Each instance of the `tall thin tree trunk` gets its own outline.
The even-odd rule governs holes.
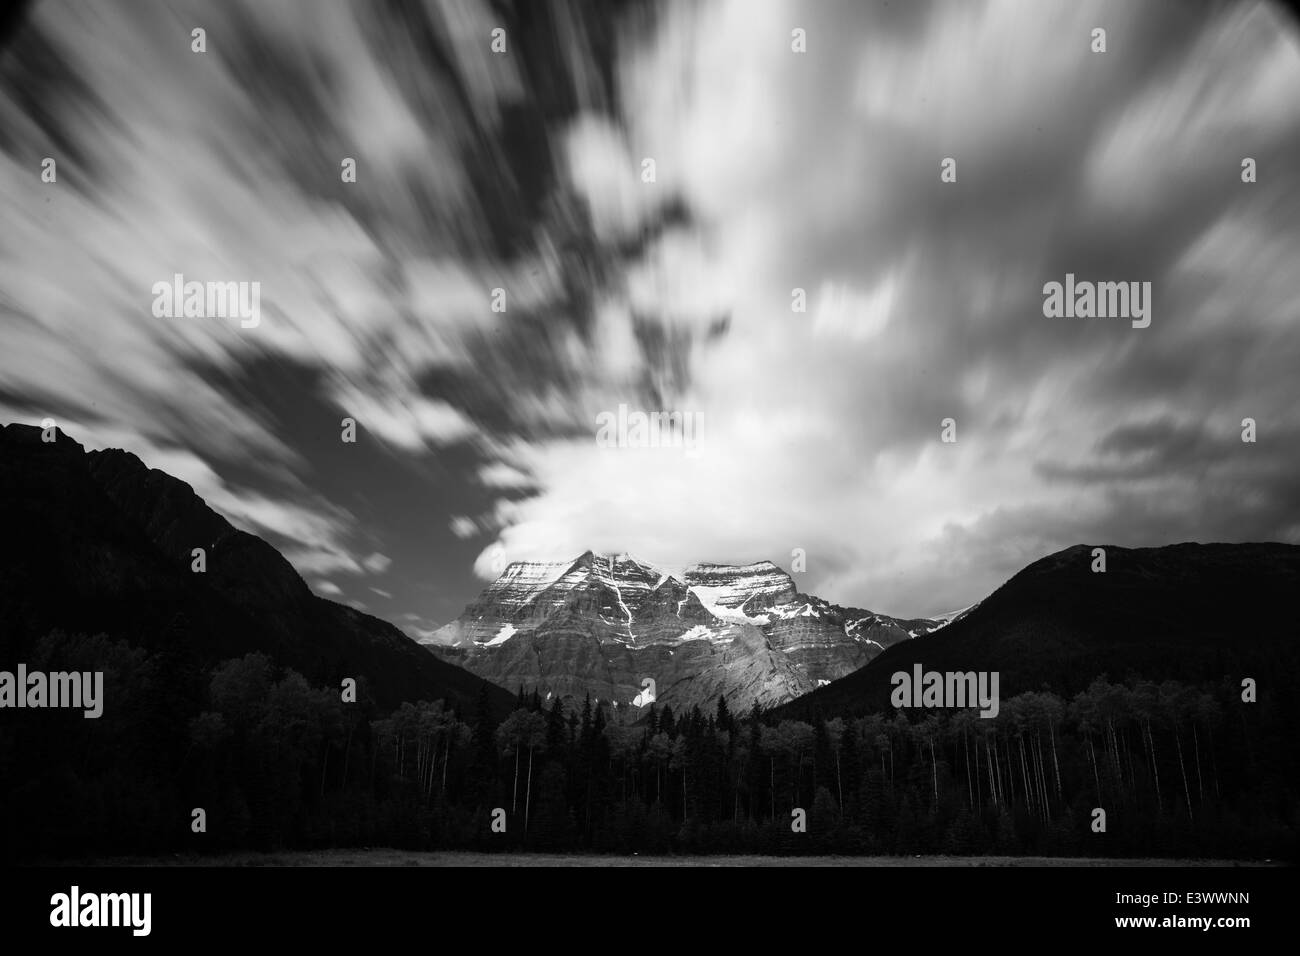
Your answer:
[[[1123,774],[1120,761],[1118,741],[1114,730],[1113,723],[1108,719],[1107,724],[1107,728],[1109,736],[1108,754],[1114,767],[1117,782],[1123,791]]]
[[[1199,737],[1194,719],[1192,725],[1194,740],[1194,748],[1198,785],[1198,803],[1203,806],[1204,802],[1204,793],[1201,760],[1199,754]]]
[[[1037,756],[1034,739],[1028,741],[1027,751],[1029,759],[1029,766],[1030,780],[1034,797],[1034,801],[1037,805],[1036,815],[1040,817],[1044,816],[1042,804],[1042,796]]]
[[[1041,743],[1041,727],[1036,732],[1035,748],[1038,771],[1038,777],[1045,822],[1050,819],[1050,799],[1049,788],[1046,773],[1046,762]]]
[[[1091,733],[1088,733],[1088,740],[1090,759],[1094,775],[1098,804],[1101,804],[1101,791],[1095,751]]]
[[[938,806],[937,773],[937,762],[935,752],[934,741],[930,740],[930,745],[932,761],[933,793],[934,793],[935,811],[937,814]]]
[[[1054,724],[1049,722],[1049,730],[1051,742],[1057,796],[1059,800],[1062,795],[1062,789],[1059,764],[1054,735]]]
[[[530,756],[526,788],[525,835],[528,831],[529,822],[530,816],[531,790],[531,780],[533,765],[534,746],[530,746]]]
[[[1136,782],[1135,771],[1133,761],[1133,749],[1127,738],[1127,733],[1122,733],[1121,738],[1128,764],[1129,770],[1130,787],[1136,794]],[[1141,737],[1141,731],[1139,726],[1139,733]]]
[[[1012,759],[1009,740],[1003,742],[1002,754],[999,755],[999,772],[1004,788],[1004,795],[1009,806],[1015,807],[1016,793],[1014,787],[1014,763]],[[1000,758],[1004,754],[1007,759],[1007,771],[1002,771]]]
[[[1043,805],[1044,795],[1041,780],[1039,753],[1034,739],[1030,739],[1029,744],[1030,769],[1035,798],[1039,806],[1038,815],[1046,819],[1045,809]]]
[[[1025,786],[1025,793],[1031,813],[1035,810],[1034,803],[1034,797],[1029,784],[1027,763],[1026,759],[1023,736],[1019,736],[1017,740],[1022,770],[1022,780]]]
[[[512,804],[511,811],[512,815],[516,812],[517,806],[517,787],[519,772],[519,763],[520,747],[516,742],[516,753],[514,779],[512,798]]]
[[[1009,803],[1004,777],[1001,766],[1001,747],[995,732],[992,737],[989,755],[998,794],[998,801],[1000,805]],[[987,748],[989,742],[985,742]]]
[[[1216,801],[1221,801],[1221,793],[1219,780],[1217,772],[1217,756],[1215,750],[1213,732],[1213,728],[1209,727],[1209,750],[1211,758],[1212,770],[1212,774],[1214,782]]]
[[[1184,786],[1185,798],[1190,820],[1193,818],[1192,806],[1190,799],[1190,792],[1184,762],[1183,754],[1177,724],[1174,725],[1174,732],[1180,769]]]
[[[967,731],[964,726],[962,732],[962,741],[963,753],[968,784],[968,807],[973,809],[975,804],[974,793],[974,788],[972,782],[969,743],[967,737]]]
[[[989,780],[990,784],[990,798],[994,806],[997,807],[997,795],[993,785],[991,756],[988,747],[987,735],[985,735],[985,774]],[[977,766],[978,768],[978,747],[979,741],[977,737],[976,744]]]
[[[1151,753],[1151,759],[1153,774],[1156,790],[1158,813],[1162,813],[1162,797],[1155,751],[1154,742],[1151,732],[1149,718],[1146,722],[1146,731]]]
[[[840,818],[842,821],[844,812],[841,771],[839,750],[837,748],[836,755],[836,766],[837,788],[839,802]]]

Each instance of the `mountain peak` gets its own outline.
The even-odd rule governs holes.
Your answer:
[[[22,446],[44,444],[47,450],[51,449],[63,453],[69,453],[79,456],[85,453],[84,446],[55,425],[52,430],[53,441],[46,441],[44,437],[46,430],[39,425],[32,425],[21,423],[11,423],[0,427],[0,441]]]
[[[732,707],[767,706],[789,700],[861,666],[888,645],[934,630],[939,622],[895,620],[869,611],[842,608],[814,596],[800,594],[789,573],[767,559],[743,565],[704,563],[678,567],[649,565],[625,551],[604,554],[589,549],[570,562],[513,562],[456,620],[439,631],[426,646],[501,686],[532,688],[544,694],[590,694],[625,703],[639,699],[642,678],[652,674],[659,689],[657,700],[682,705],[712,706],[724,693]]]

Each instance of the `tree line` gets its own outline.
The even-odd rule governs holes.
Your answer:
[[[709,713],[656,706],[641,710],[518,691],[514,712],[496,719],[485,699],[464,711],[424,700],[381,713],[360,680],[354,703],[257,653],[203,668],[176,648],[149,653],[116,640],[53,633],[39,643],[28,666],[105,671],[106,707],[98,721],[63,712],[14,711],[0,725],[0,797],[7,855],[27,858],[254,849],[389,846],[414,850],[452,849],[634,853],[999,854],[1258,858],[1295,856],[1298,786],[1292,716],[1275,704],[1242,702],[1240,685],[1097,679],[1071,699],[1038,690],[1003,700],[997,718],[980,718],[975,710],[906,711],[781,721],[757,708],[735,715],[723,697]],[[195,809],[203,809],[204,829],[195,833]]]

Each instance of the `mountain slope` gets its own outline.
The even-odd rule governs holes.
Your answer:
[[[660,569],[625,554],[601,556],[589,551],[569,562],[514,562],[461,615],[426,642],[430,650],[510,690],[521,685],[545,695],[591,696],[621,704],[645,702],[644,679],[654,680],[657,700],[677,707],[712,706],[725,694],[733,709],[746,709],[755,701],[766,707],[790,700],[863,665],[884,648],[941,626],[937,621],[896,619],[858,608],[844,608],[799,592],[788,574],[769,561],[742,566],[701,564],[681,569]]]
[[[388,709],[405,700],[442,698],[472,707],[484,681],[448,663],[432,657],[390,624],[313,594],[289,563],[264,540],[238,530],[210,508],[184,482],[145,466],[136,456],[118,449],[86,453],[80,444],[59,433],[56,442],[42,443],[39,428],[14,424],[0,429],[0,606],[0,666],[19,662],[35,641],[52,629],[109,635],[154,650],[170,640],[185,640],[187,653],[204,664],[258,650],[315,681],[337,686],[343,677],[366,678],[379,705]],[[490,704],[501,713],[510,706],[510,695],[490,686]],[[191,548],[207,550],[207,572],[191,572]]]
[[[918,664],[936,671],[997,670],[1003,699],[1045,687],[1067,696],[1079,692],[1097,677],[1197,681],[1252,677],[1288,694],[1290,685],[1281,676],[1296,677],[1299,649],[1295,641],[1300,618],[1300,546],[1269,544],[1181,544],[1158,548],[1130,549],[1106,546],[1107,571],[1092,573],[1092,545],[1078,545],[1034,562],[953,623],[929,635],[890,648],[861,669],[780,710],[783,717],[854,714],[889,708],[890,676]]]

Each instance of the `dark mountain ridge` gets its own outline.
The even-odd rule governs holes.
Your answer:
[[[89,634],[102,633],[154,651],[177,639],[186,642],[185,653],[201,665],[257,651],[319,683],[336,687],[344,677],[365,678],[378,705],[389,709],[406,700],[443,698],[453,705],[472,706],[485,685],[493,711],[507,712],[511,695],[450,663],[434,658],[389,623],[314,594],[284,557],[264,540],[237,529],[208,506],[187,483],[145,465],[136,455],[117,449],[87,452],[79,443],[58,431],[54,442],[43,442],[38,427],[14,424],[0,428],[0,598],[0,667],[15,664],[50,630]],[[193,547],[206,550],[206,572],[191,571]]]
[[[1094,678],[1205,681],[1253,677],[1276,692],[1291,693],[1281,676],[1299,673],[1296,638],[1300,618],[1300,546],[1279,543],[1211,544],[1182,543],[1163,547],[1131,549],[1104,545],[1107,570],[1092,572],[1094,545],[1077,545],[1031,563],[964,616],[940,630],[889,647],[866,666],[779,709],[782,717],[807,717],[816,714],[860,714],[890,708],[891,675],[920,663],[927,671],[997,670],[1002,698],[1047,689],[1069,696],[1085,688]]]

